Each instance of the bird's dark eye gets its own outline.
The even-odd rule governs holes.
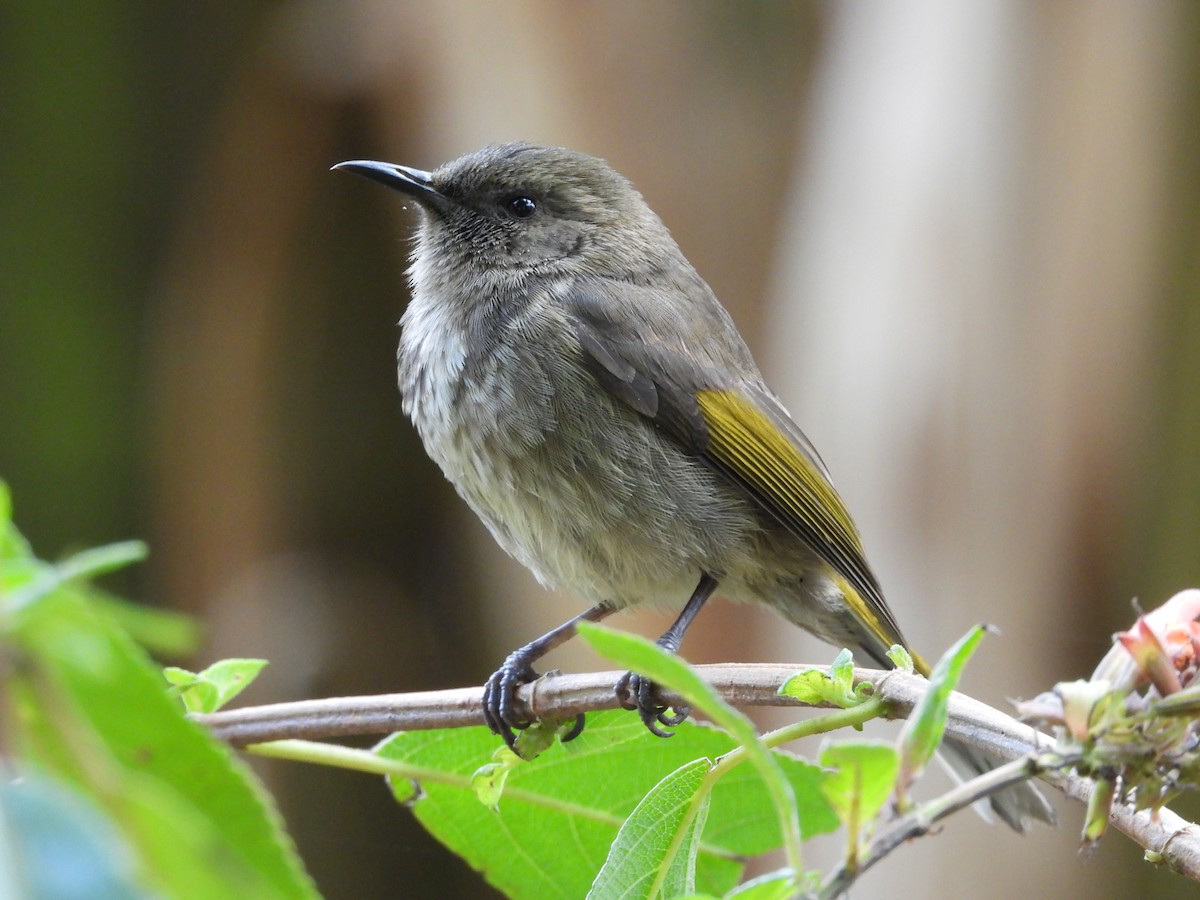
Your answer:
[[[516,196],[506,201],[505,207],[509,214],[515,218],[520,219],[526,219],[532,216],[537,210],[537,205],[535,201],[529,197],[525,196]]]

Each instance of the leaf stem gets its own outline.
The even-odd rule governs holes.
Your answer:
[[[876,718],[885,717],[890,713],[890,705],[883,699],[876,696],[854,706],[811,717],[764,734],[761,739],[765,745],[772,748],[817,734],[821,734],[849,727],[857,727]]]
[[[872,840],[857,859],[849,859],[828,876],[814,895],[815,900],[830,900],[843,895],[857,878],[895,849],[912,838],[923,836],[938,822],[954,813],[1010,786],[1026,780],[1058,765],[1057,757],[1042,757],[1026,756],[1012,761],[956,786],[947,792],[899,818]]]

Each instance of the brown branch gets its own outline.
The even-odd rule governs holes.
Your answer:
[[[382,735],[398,731],[483,725],[480,687],[462,689],[291,702],[193,716],[221,739],[234,746],[296,738],[316,740],[340,737]],[[1053,749],[1053,739],[997,710],[957,692],[951,696],[947,733],[1006,762],[1026,756],[1041,756]],[[1165,808],[1154,815],[1118,805],[1109,816],[1114,827],[1157,856],[1155,861],[1188,878],[1200,881],[1200,828]],[[522,688],[517,696],[529,718],[569,718],[579,713],[618,707],[613,687],[622,673],[608,672],[572,675],[552,674]],[[765,664],[697,665],[698,672],[729,702],[738,706],[804,706],[777,693],[779,685],[804,666]],[[855,681],[872,681],[894,718],[905,718],[929,687],[926,679],[901,672],[855,669]],[[1086,804],[1092,788],[1089,779],[1046,772],[1041,777],[1070,797]]]
[[[338,737],[381,735],[403,730],[419,730],[483,725],[481,686],[437,691],[310,700],[243,708],[192,717],[210,728],[217,737],[234,746],[280,739],[324,739]],[[518,699],[530,719],[551,718],[567,719],[579,713],[618,708],[614,687],[622,672],[581,674],[549,674],[519,690]],[[785,706],[802,705],[777,694],[778,686],[803,666],[741,664],[700,666],[696,668],[731,703],[741,706]],[[886,673],[862,670],[855,677],[878,680]]]
[[[1131,805],[1115,805],[1108,817],[1111,825],[1127,835],[1150,854],[1154,854],[1154,862],[1192,880],[1200,881],[1200,828],[1167,808],[1160,809],[1156,814],[1148,811],[1136,812]],[[1093,781],[1076,775],[1072,775],[1050,781],[1067,796],[1087,804],[1093,789]]]
[[[338,737],[384,735],[397,731],[484,725],[481,706],[482,688],[474,688],[302,701],[242,708],[194,717],[221,739],[234,746],[280,739],[324,739]],[[521,689],[517,697],[530,719],[550,718],[567,719],[579,713],[618,707],[613,688],[621,672],[580,674],[550,674]],[[1030,751],[1038,732],[990,707],[961,694],[951,696],[951,734],[1007,760]],[[696,666],[697,671],[733,706],[805,706],[777,693],[780,684],[805,666],[770,664],[725,664]],[[901,672],[855,669],[855,682],[871,681],[892,710],[892,718],[904,718],[929,687],[926,679]]]

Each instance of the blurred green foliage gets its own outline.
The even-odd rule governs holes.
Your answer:
[[[168,695],[161,671],[93,600],[90,579],[145,555],[141,544],[126,543],[84,551],[55,564],[39,561],[12,523],[6,488],[0,483],[0,654],[6,661],[0,688],[11,755],[3,766],[0,814],[7,852],[15,862],[0,868],[0,896],[191,897],[221,899],[234,896],[276,898],[317,896],[266,793],[233,752],[183,716],[181,706]]]

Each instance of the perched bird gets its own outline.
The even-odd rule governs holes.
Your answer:
[[[516,143],[486,147],[429,172],[384,162],[350,161],[335,165],[393,188],[415,201],[422,213],[409,272],[413,298],[403,317],[397,367],[403,403],[428,452],[503,548],[549,585],[573,591],[594,605],[579,616],[510,655],[484,688],[486,722],[512,747],[523,722],[514,700],[516,689],[536,678],[532,663],[571,636],[580,620],[598,620],[629,605],[686,603],[659,645],[675,653],[689,624],[717,588],[730,599],[767,604],[786,619],[835,645],[857,649],[885,668],[890,645],[906,643],[864,554],[859,534],[820,457],[761,375],[730,317],[632,184],[601,160],[567,149]],[[688,711],[669,712],[649,680],[628,674],[616,689],[655,734],[682,721]],[[1052,811],[1034,787],[1023,783],[991,798],[994,809],[1018,831],[1031,818],[1052,821]],[[992,766],[980,752],[948,741],[945,750],[964,776]]]

